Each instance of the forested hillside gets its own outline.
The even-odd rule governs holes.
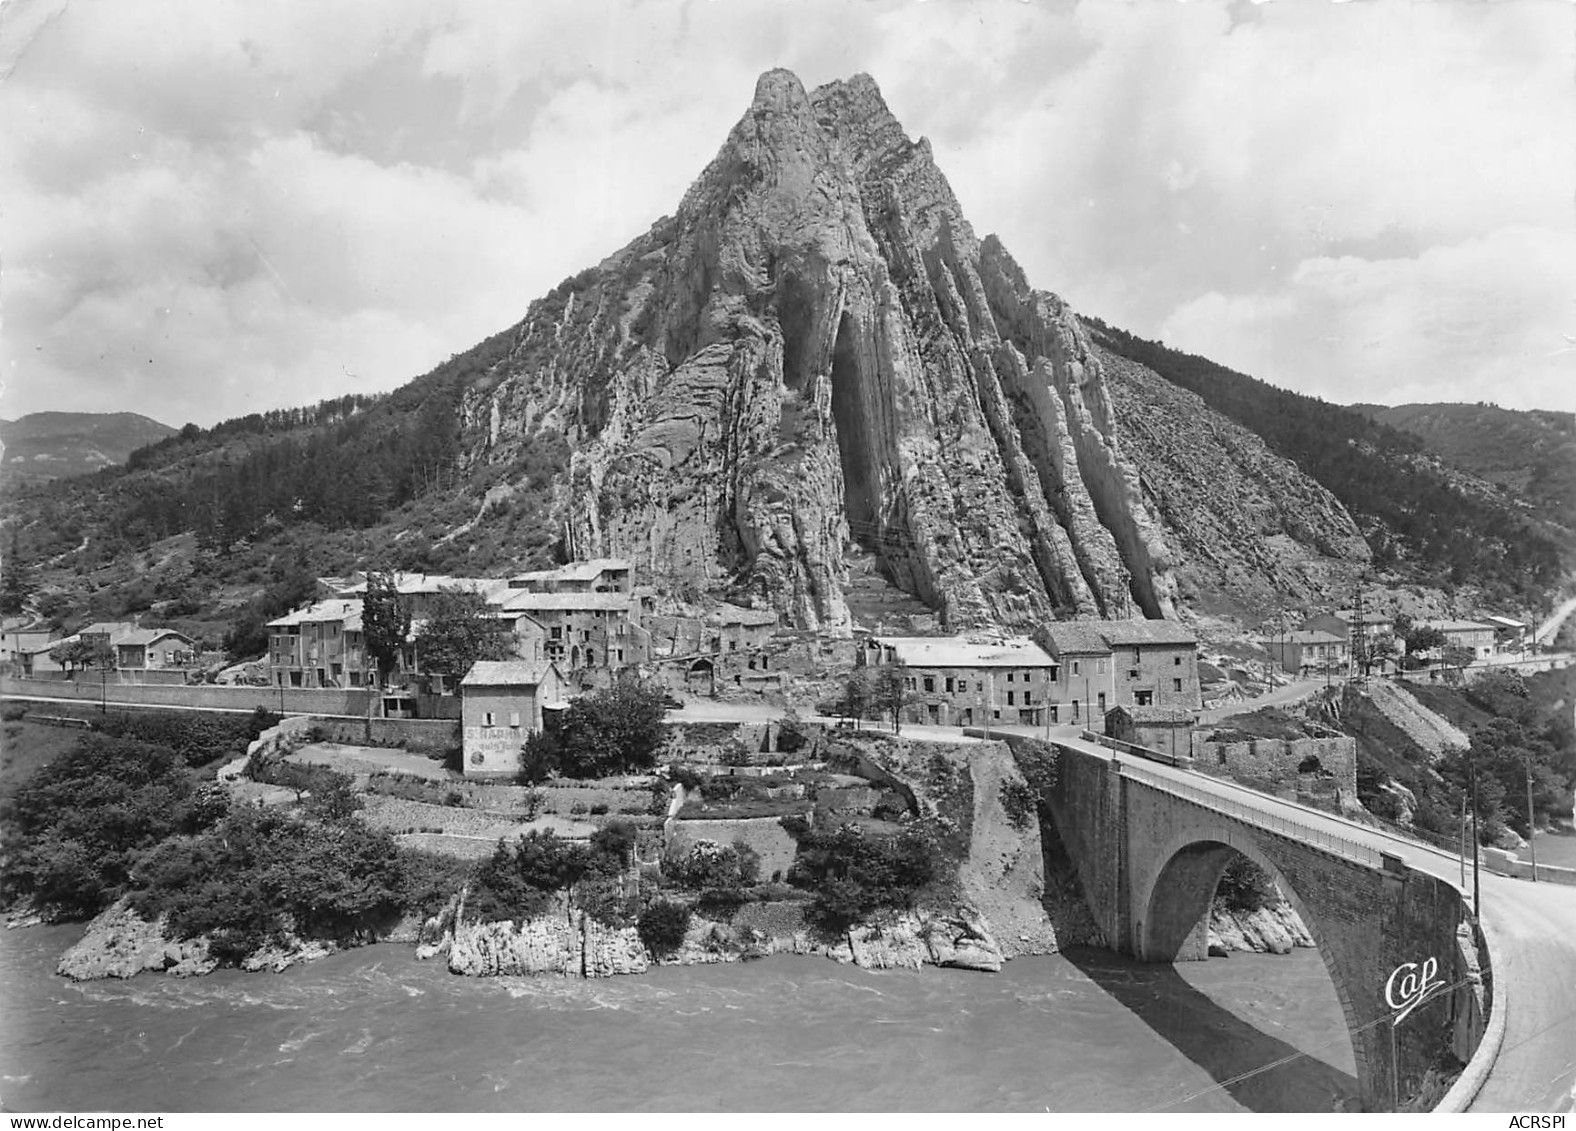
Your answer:
[[[390,394],[378,397],[344,396],[309,407],[248,415],[205,429],[193,425],[132,453],[127,466],[39,485],[7,481],[4,502],[8,558],[43,600],[34,607],[68,623],[154,612],[169,618],[195,617],[188,627],[212,639],[211,621],[223,623],[286,573],[330,572],[372,562],[430,572],[484,571],[552,562],[559,534],[548,513],[551,483],[567,467],[568,447],[555,433],[541,435],[512,462],[462,473],[455,410],[461,390],[483,378],[505,349],[506,330]],[[487,507],[486,522],[477,522],[487,490],[507,483]]]
[[[1576,413],[1545,411],[1514,411],[1487,404],[1410,404],[1397,406],[1359,405],[1351,406],[1375,420],[1419,438],[1428,451],[1473,474],[1515,492],[1537,506],[1539,516],[1576,534]]]
[[[1084,320],[1100,343],[1202,397],[1215,410],[1259,434],[1272,449],[1295,462],[1341,501],[1358,523],[1373,552],[1376,567],[1397,569],[1417,581],[1442,587],[1471,584],[1502,597],[1533,598],[1557,584],[1563,573],[1560,545],[1528,517],[1526,506],[1484,484],[1478,486],[1428,453],[1422,440],[1346,407],[1283,390],[1205,359],[1136,337],[1092,317]]]

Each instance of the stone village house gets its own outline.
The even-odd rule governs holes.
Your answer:
[[[530,734],[542,730],[544,712],[563,708],[567,684],[556,664],[544,661],[478,661],[460,681],[462,692],[462,736],[465,777],[486,778],[512,777],[520,771],[522,746]]]

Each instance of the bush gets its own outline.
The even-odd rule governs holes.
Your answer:
[[[504,920],[523,920],[547,911],[554,904],[554,893],[567,890],[585,874],[592,863],[591,854],[585,847],[561,839],[551,832],[533,831],[517,841],[512,849],[500,840],[492,857],[478,868],[467,905],[477,921]]]
[[[657,957],[669,956],[682,945],[689,926],[691,914],[688,905],[659,899],[647,906],[641,913],[636,925],[637,932],[647,950]]]
[[[1228,863],[1221,875],[1216,887],[1216,900],[1228,910],[1235,912],[1248,912],[1260,909],[1276,902],[1278,894],[1273,878],[1250,859],[1239,854]]]
[[[36,770],[14,793],[3,814],[5,868],[0,893],[7,902],[25,895],[67,917],[87,917],[97,913],[128,889],[133,869],[140,857],[170,835],[199,833],[225,816],[228,796],[221,789],[200,788],[172,751],[137,741],[86,734],[63,756]]]
[[[811,829],[803,822],[784,820],[783,825],[798,842],[798,854],[787,878],[790,883],[815,893],[806,918],[826,935],[839,935],[880,909],[911,908],[918,892],[935,878],[937,871],[932,845],[918,831],[908,830],[894,836],[867,836],[856,826],[846,825],[826,834]]]
[[[132,907],[147,919],[168,913],[170,928],[181,937],[212,934],[224,957],[232,959],[292,930],[304,937],[339,938],[364,936],[399,913],[405,866],[391,836],[353,821],[331,823],[298,819],[281,813],[242,808],[231,813],[220,826],[197,837],[167,840],[137,868]]]
[[[465,795],[461,792],[457,790],[450,790],[444,795],[443,804],[449,807],[464,807],[466,802]]]
[[[1003,780],[1000,785],[1000,800],[1012,826],[1019,831],[1025,831],[1031,826],[1031,820],[1037,813],[1038,797],[1034,789],[1024,782],[1012,780]]]
[[[696,840],[683,852],[674,854],[664,861],[664,873],[683,886],[699,890],[741,886],[742,878],[739,853],[734,849],[709,840]]]
[[[26,704],[8,703],[0,707],[0,721],[11,722],[20,720],[27,714],[28,708]]]

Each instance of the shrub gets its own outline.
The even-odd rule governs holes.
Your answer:
[[[810,830],[805,822],[784,820],[783,825],[798,842],[798,854],[787,878],[790,883],[815,893],[806,917],[825,934],[838,935],[879,909],[911,908],[917,892],[935,878],[937,871],[932,846],[918,831],[908,830],[893,836],[865,836],[857,826],[845,825],[829,833]]]
[[[791,709],[779,722],[777,748],[779,752],[789,754],[798,752],[808,743],[808,737],[802,722],[796,712]]]
[[[683,886],[698,890],[739,886],[742,882],[739,853],[734,849],[709,840],[695,840],[685,851],[671,855],[664,863],[664,872]]]
[[[636,925],[637,932],[647,950],[657,957],[664,957],[674,952],[682,945],[689,926],[691,914],[688,905],[659,899],[647,906],[641,913]]]
[[[170,835],[198,833],[223,817],[228,803],[223,790],[200,789],[172,751],[142,742],[87,734],[62,756],[37,770],[18,788],[5,809],[5,865],[0,893],[8,901],[26,895],[68,917],[90,917],[127,890],[137,859]]]
[[[589,811],[590,815],[595,816],[600,816],[608,814],[610,810],[609,804],[600,802],[591,805]]]
[[[458,790],[450,790],[444,795],[443,804],[449,807],[464,807],[466,802],[465,795]]]
[[[1003,780],[1000,785],[1000,801],[1012,826],[1020,831],[1025,831],[1030,827],[1031,819],[1036,815],[1038,798],[1032,787],[1022,781],[1012,780]]]
[[[1227,909],[1234,912],[1245,912],[1257,910],[1275,902],[1277,895],[1274,880],[1249,858],[1237,854],[1226,866],[1216,886],[1216,899]]]
[[[637,683],[620,683],[611,688],[574,700],[552,733],[560,770],[569,777],[594,778],[654,766],[665,735],[663,691]]]
[[[467,907],[478,921],[510,919],[522,920],[544,912],[553,905],[555,892],[567,890],[584,875],[591,864],[591,854],[585,847],[560,839],[551,832],[533,831],[517,841],[512,849],[500,840],[492,857],[477,869]]]
[[[26,704],[8,703],[0,707],[0,721],[11,722],[20,720],[27,714],[28,708]]]

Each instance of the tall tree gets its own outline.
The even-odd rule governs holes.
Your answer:
[[[24,612],[26,599],[33,593],[34,585],[31,570],[19,555],[17,536],[13,530],[9,549],[0,571],[0,613],[7,615],[17,615]]]
[[[441,590],[432,600],[426,621],[416,639],[416,647],[423,671],[461,678],[477,660],[506,660],[514,654],[512,633],[507,623],[492,615],[484,597],[474,591],[453,587]]]
[[[368,573],[363,604],[363,631],[366,647],[376,663],[381,687],[385,686],[409,634],[411,621],[409,608],[399,594],[395,576],[389,573],[373,571]]]
[[[871,682],[872,698],[890,718],[894,733],[901,733],[902,710],[912,699],[907,686],[907,678],[903,665],[894,663],[876,666]]]

